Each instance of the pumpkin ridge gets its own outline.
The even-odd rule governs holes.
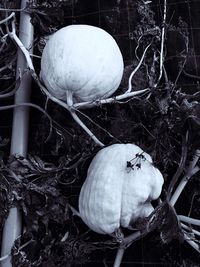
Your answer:
[[[86,209],[85,218],[84,218],[88,223],[91,229],[96,231],[99,232],[98,227],[98,223],[92,220],[95,220],[95,216],[91,215],[94,214],[95,214],[96,205],[95,204],[95,196],[94,192],[96,189],[97,179],[91,179],[92,177],[94,178],[90,173],[90,179],[86,180],[86,190],[84,190],[84,194],[86,191],[86,199],[88,199],[88,201],[86,203]],[[90,208],[93,207],[93,209]],[[85,199],[85,196],[84,197]]]
[[[92,204],[94,208],[94,210],[93,214],[98,214],[99,212],[100,216],[103,216],[103,208],[100,204],[99,206],[98,194],[97,196],[99,190],[100,191],[102,190],[100,182],[102,181],[99,179],[95,179],[93,182],[94,191],[97,191],[97,194],[96,194],[93,192],[94,201],[91,201]],[[97,228],[98,225],[98,232],[104,233],[106,232],[102,229],[101,224],[101,220],[98,220],[97,216],[91,216],[94,220],[95,227]],[[100,166],[98,166],[97,170],[101,169],[100,168]],[[102,199],[102,203],[104,200],[105,199]],[[101,209],[102,207],[102,211]]]
[[[126,177],[125,176],[126,172],[124,172],[124,174],[122,178],[123,180],[121,181],[123,181],[122,185],[121,196],[121,202],[120,217],[120,225],[122,225],[121,223],[123,212],[123,208],[124,208],[122,204],[123,202],[123,194],[126,181]],[[125,146],[123,146],[123,150],[124,162],[125,163],[124,166],[126,169],[126,162],[127,162],[125,150]]]
[[[109,163],[109,159],[111,158],[115,158],[117,156],[114,154],[119,152],[114,150],[117,146],[113,147],[111,152],[107,147],[107,151],[104,151],[104,154],[105,170],[102,171],[104,172],[106,171],[105,175],[101,173],[104,179],[100,179],[100,188],[103,193],[103,189],[104,191],[104,196],[101,200],[102,204],[102,209],[101,216],[98,222],[100,226],[104,233],[111,233],[113,232],[119,227],[120,223],[119,221],[120,215],[116,209],[116,203],[119,203],[120,199],[119,200],[120,195],[117,195],[117,200],[115,195],[111,198],[110,194],[117,191],[117,190],[120,186],[119,184],[120,180],[116,180],[112,178],[117,177],[117,171],[115,167],[116,166],[111,166],[111,170],[107,167]],[[107,172],[112,170],[112,173]],[[106,190],[105,185],[107,185],[107,189]]]
[[[104,179],[100,179],[100,185],[101,191],[105,190],[102,200],[103,205],[101,205],[103,210],[99,213],[101,214],[100,221],[100,227],[103,231],[105,233],[112,233],[117,227],[114,227],[118,224],[120,223],[115,220],[116,213],[115,208],[113,210],[113,201],[110,195],[112,192],[116,192],[116,188],[118,187],[118,181],[113,180],[113,174],[115,177],[116,172],[114,166],[110,166],[112,167],[112,175],[108,171],[106,167],[103,171],[104,173],[106,170],[106,174]],[[116,158],[115,157],[115,153],[114,151],[110,152],[111,151],[107,149],[106,153],[104,156],[105,165],[108,165],[108,159],[112,157]],[[105,184],[107,185],[107,189],[104,188]],[[106,202],[111,201],[110,204]],[[115,200],[118,201],[118,200],[119,199]]]
[[[87,224],[91,226],[92,225],[89,219],[90,217],[90,209],[89,202],[88,200],[85,204],[86,207],[84,211],[85,214],[84,219],[86,223]],[[86,194],[87,199],[90,199],[90,197],[92,190],[92,182],[90,185],[89,181],[86,181],[85,187],[84,194]]]

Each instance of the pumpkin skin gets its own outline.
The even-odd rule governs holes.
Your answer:
[[[118,88],[122,78],[124,66],[122,55],[118,46],[112,36],[102,29],[93,26],[85,25],[70,25],[59,30],[53,34],[47,42],[42,54],[40,78],[52,95],[60,99],[66,100],[66,92],[67,90],[71,91],[75,102],[94,100],[107,97],[113,94]]]
[[[79,197],[79,210],[82,220],[95,232],[103,234],[113,234],[120,226],[128,228],[131,228],[131,224],[135,222],[139,218],[143,218],[148,216],[153,211],[153,207],[150,202],[153,200],[158,198],[161,192],[164,180],[162,175],[158,169],[153,166],[151,156],[143,151],[137,146],[133,144],[115,144],[102,149],[98,152],[92,161],[89,167],[86,179],[81,189]],[[129,161],[135,157],[137,153],[144,155],[145,159],[140,159],[141,168],[134,167],[134,170],[130,168],[127,168],[127,161]]]

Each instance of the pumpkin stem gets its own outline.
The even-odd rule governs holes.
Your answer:
[[[124,253],[125,252],[125,248],[123,247],[119,247],[117,253],[113,267],[120,267]]]
[[[66,95],[66,99],[68,107],[69,105],[69,110],[71,114],[71,115],[74,119],[79,125],[79,126],[83,128],[83,129],[91,138],[96,144],[102,147],[105,146],[90,130],[81,120],[77,115],[73,107],[73,99],[72,92],[68,90],[67,89]]]

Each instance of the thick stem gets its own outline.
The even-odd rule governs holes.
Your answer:
[[[194,225],[200,226],[200,220],[198,219],[196,219],[182,215],[178,215],[178,219],[183,222]]]
[[[28,108],[24,106],[15,109],[13,116],[13,127],[11,145],[11,154],[19,154],[25,157],[27,152],[28,136],[28,129],[29,119]],[[2,241],[2,256],[10,255],[12,247],[16,238],[21,234],[21,227],[22,229],[21,220],[21,216],[19,210],[16,208],[11,208],[7,219],[4,227]],[[32,25],[30,21],[30,16],[26,13],[22,11],[20,19],[20,26],[19,30],[20,34],[20,38],[25,48],[29,50],[33,43],[33,29]],[[19,104],[23,102],[29,102],[30,95],[30,91],[31,79],[30,73],[26,73],[23,77],[21,84],[15,95],[15,104]],[[18,48],[17,73],[17,80],[19,71],[23,72],[22,71],[27,68],[27,63],[22,52]],[[1,267],[12,267],[10,256],[1,263]],[[21,0],[21,8],[24,9],[28,0]]]
[[[119,247],[117,251],[116,257],[115,260],[113,267],[120,267],[121,263],[126,247],[127,247],[135,241],[141,238],[147,234],[146,232],[144,233],[139,232],[141,231],[136,231],[136,232],[124,238],[123,239],[122,243]]]
[[[120,267],[122,260],[125,250],[125,247],[119,247],[117,253],[114,263],[113,267]]]

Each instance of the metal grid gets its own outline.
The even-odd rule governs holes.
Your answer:
[[[93,0],[91,6],[91,1],[83,1],[85,6],[85,13],[80,13],[76,8],[75,1],[72,0],[71,16],[67,18],[71,24],[78,23],[89,23],[96,26],[104,28],[114,36],[120,46],[126,64],[132,61],[134,56],[134,44],[130,37],[130,33],[134,30],[134,19],[132,16],[133,10],[130,6],[131,1],[125,0],[118,1],[121,15],[117,18],[117,11],[113,13],[113,9],[117,1]],[[190,35],[190,46],[193,50],[194,56],[194,67],[195,73],[191,73],[195,75],[200,75],[200,59],[199,61],[200,53],[200,20],[199,16],[200,12],[200,0],[190,0],[180,1],[168,0],[167,8],[168,10],[168,20],[170,19],[172,23],[176,23],[178,17],[181,16],[188,24]],[[151,267],[170,267],[176,265],[165,263],[159,259],[163,255],[156,255],[156,249],[145,246],[145,239],[128,249],[124,257],[122,264],[123,267],[127,267],[131,266],[138,267],[146,266]],[[12,114],[7,111],[0,114],[0,130],[2,137],[8,137],[8,135],[11,131]],[[123,26],[119,26],[119,28],[116,32],[112,32],[112,29],[106,28],[105,21],[106,15],[111,13],[116,14],[116,19],[123,19]],[[154,0],[152,4],[151,4],[160,22],[162,21],[162,10],[163,4],[162,0]],[[95,254],[96,260],[81,266],[112,266],[112,262],[108,260],[109,256],[104,263],[98,260],[98,255]],[[194,83],[191,79],[186,81],[179,80],[182,86],[198,87],[198,81]],[[39,153],[41,157],[45,156],[47,158],[52,156],[46,151],[45,144],[41,149]],[[34,121],[31,127],[34,128],[38,126],[36,122],[39,115],[39,113],[32,112],[33,121]],[[80,189],[72,186],[69,190],[72,194]],[[151,260],[150,256],[151,250],[154,254]],[[186,248],[189,252],[187,253],[191,253],[190,248]],[[181,251],[183,247],[179,246],[179,251]],[[38,97],[33,94],[33,99]],[[112,257],[113,259],[113,253],[111,253]]]

